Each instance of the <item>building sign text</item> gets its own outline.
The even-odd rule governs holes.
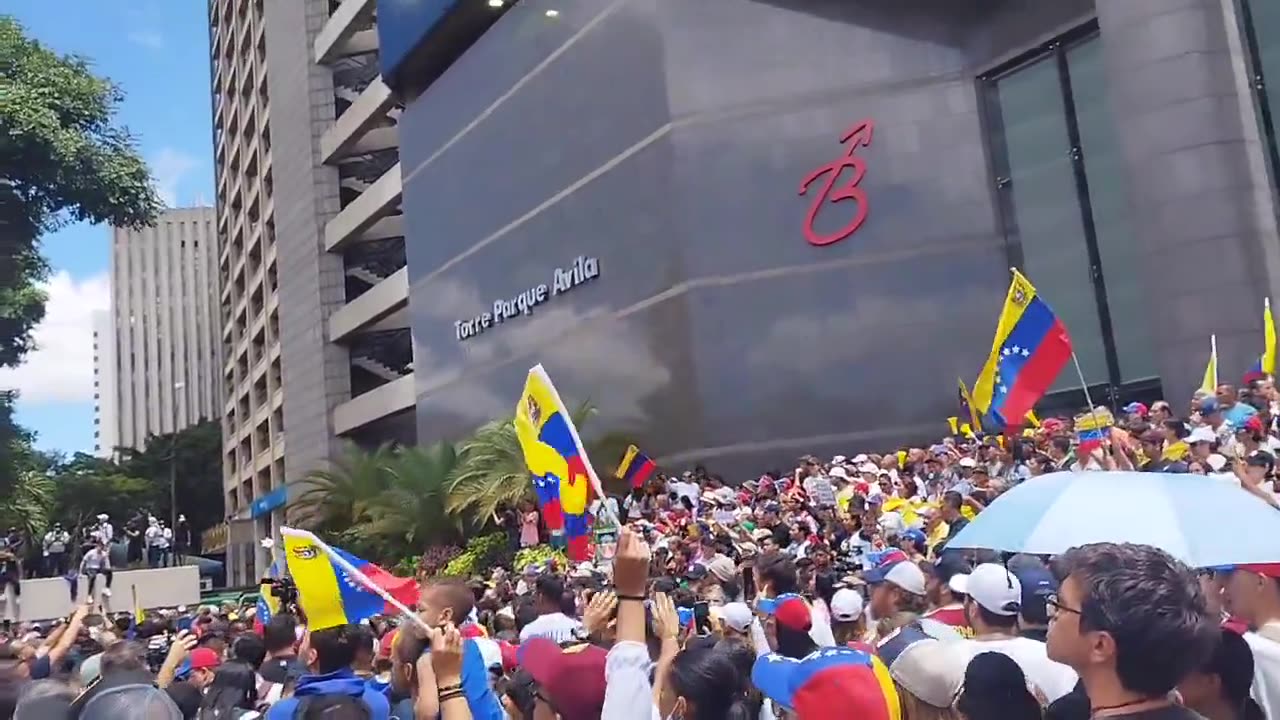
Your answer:
[[[493,301],[492,308],[470,319],[455,321],[455,338],[459,341],[468,340],[508,320],[532,314],[534,308],[563,293],[596,278],[599,274],[599,259],[580,255],[569,268],[556,268],[551,284],[540,284],[523,291],[513,297]]]

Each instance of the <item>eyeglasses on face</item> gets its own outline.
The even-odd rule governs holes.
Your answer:
[[[1046,607],[1048,618],[1051,620],[1055,619],[1060,613],[1066,613],[1078,615],[1082,615],[1081,609],[1072,608],[1063,604],[1058,594],[1051,594],[1046,597]]]

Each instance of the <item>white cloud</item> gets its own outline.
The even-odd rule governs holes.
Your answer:
[[[0,388],[19,390],[23,404],[29,405],[47,402],[85,401],[93,399],[93,319],[95,312],[108,310],[110,305],[109,279],[105,273],[77,282],[66,271],[59,271],[44,284],[48,299],[45,316],[34,331],[36,349],[25,356],[23,364],[15,368],[0,368]]]
[[[165,45],[165,37],[159,32],[151,30],[135,30],[127,34],[127,39],[132,43],[148,49],[157,50],[162,49]]]
[[[178,188],[183,179],[200,164],[199,158],[173,147],[164,147],[150,159],[149,163],[157,192],[166,206],[175,207],[178,203]]]

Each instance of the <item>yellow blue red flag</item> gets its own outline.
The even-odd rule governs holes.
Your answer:
[[[600,497],[604,496],[598,477],[592,466],[568,411],[541,364],[529,370],[524,389],[516,408],[514,424],[526,463],[533,477],[534,488],[543,511],[543,519],[552,533],[563,534],[570,560],[579,561],[588,559],[590,546],[590,529],[587,509],[593,494]]]
[[[306,615],[308,628],[314,630],[355,623],[378,614],[395,614],[398,610],[376,590],[365,584],[365,580],[409,608],[418,603],[418,582],[411,578],[400,578],[392,575],[378,566],[327,544],[308,531],[283,527],[280,531],[284,541],[287,566],[297,588],[299,604]]]
[[[642,488],[656,469],[654,461],[640,451],[636,445],[629,445],[615,474],[619,478],[627,482],[630,488]]]
[[[991,351],[975,385],[972,396],[974,405],[990,423],[997,427],[1016,428],[1024,422],[1026,414],[1049,388],[1072,355],[1072,344],[1064,324],[1038,295],[1035,288],[1016,268],[1000,315]]]

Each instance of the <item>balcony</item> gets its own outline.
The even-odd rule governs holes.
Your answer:
[[[407,268],[401,268],[361,294],[351,302],[332,313],[329,319],[329,339],[334,342],[341,341],[368,327],[407,306],[409,286],[407,275]]]
[[[317,35],[313,49],[316,64],[325,64],[344,54],[342,48],[354,35],[368,30],[372,23],[375,0],[343,0],[334,10],[325,25]]]
[[[334,408],[332,415],[334,432],[340,435],[347,434],[376,421],[399,412],[411,409],[414,405],[414,379],[412,375],[406,375],[360,395]]]
[[[379,77],[367,85],[336,120],[333,126],[324,132],[320,141],[321,161],[326,163],[341,155],[348,154],[352,147],[359,142],[364,134],[376,126],[379,122],[395,104],[390,90]]]
[[[344,254],[346,289],[345,298],[347,302],[351,302],[393,274],[407,265],[403,238],[388,238],[382,240],[363,242],[351,246]]]
[[[331,252],[337,250],[394,211],[400,204],[402,192],[402,183],[400,165],[399,161],[385,172],[357,198],[326,223],[324,232],[325,250]]]

